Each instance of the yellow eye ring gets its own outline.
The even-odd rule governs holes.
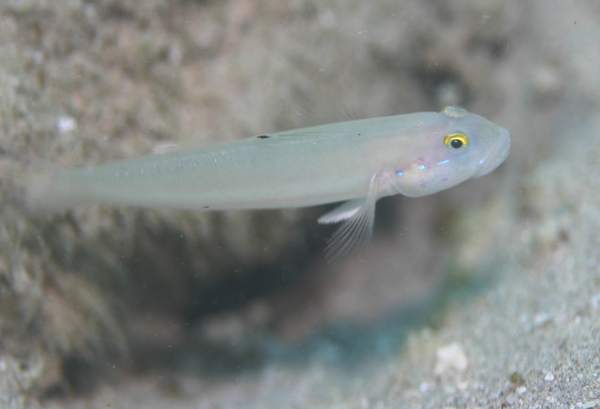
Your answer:
[[[461,133],[453,133],[445,136],[444,140],[444,144],[449,147],[454,149],[458,149],[469,146],[469,138],[465,135]]]

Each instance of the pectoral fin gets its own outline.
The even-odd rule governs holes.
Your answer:
[[[347,201],[343,203],[339,206],[321,216],[318,220],[318,223],[323,224],[331,224],[336,223],[347,220],[354,216],[366,202],[366,198],[360,198]]]
[[[346,202],[329,212],[319,218],[319,223],[327,224],[345,221],[329,240],[326,249],[326,258],[330,261],[338,257],[364,250],[370,241],[373,227],[378,190],[379,178],[379,172],[373,176],[370,183],[368,192],[366,198],[354,199]]]

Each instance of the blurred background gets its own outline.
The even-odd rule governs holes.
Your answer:
[[[600,334],[600,280],[597,268],[597,193],[600,63],[600,6],[592,1],[543,0],[391,1],[143,0],[6,0],[0,7],[0,389],[5,407],[245,407],[475,407],[600,404],[598,341]],[[493,173],[432,196],[415,199],[395,197],[379,201],[374,237],[367,251],[327,264],[322,251],[336,226],[319,226],[315,220],[330,207],[291,210],[199,213],[91,205],[55,214],[36,214],[23,207],[23,190],[29,175],[51,166],[85,167],[157,152],[172,146],[184,148],[335,121],[440,109],[447,105],[460,105],[509,129],[513,137],[510,159]]]

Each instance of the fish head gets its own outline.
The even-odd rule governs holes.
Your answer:
[[[478,115],[471,113],[459,107],[450,106],[443,109],[431,126],[421,130],[421,134],[415,136],[419,141],[419,148],[412,159],[386,173],[387,179],[395,189],[404,195],[412,197],[425,196],[457,185],[469,179],[485,175],[493,171],[507,158],[510,149],[511,139],[509,132],[503,127]]]

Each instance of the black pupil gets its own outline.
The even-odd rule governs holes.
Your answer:
[[[457,139],[453,139],[450,144],[452,148],[458,149],[459,148],[463,146],[463,142],[461,140]]]

